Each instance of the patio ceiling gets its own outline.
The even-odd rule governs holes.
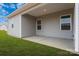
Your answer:
[[[50,3],[43,5],[42,5],[37,8],[35,8],[27,13],[33,16],[37,16],[36,17],[47,14],[59,11],[67,9],[72,8],[74,7],[74,3],[53,3],[49,4]]]

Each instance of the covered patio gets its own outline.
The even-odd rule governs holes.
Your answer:
[[[52,3],[54,4],[42,4],[32,8],[23,13],[21,17],[22,18],[21,22],[22,20],[21,25],[22,29],[21,30],[21,35],[24,40],[27,40],[42,44],[47,45],[53,47],[54,47],[65,50],[73,52],[75,51],[74,48],[75,50],[74,41],[74,33],[73,35],[74,31],[74,25],[73,27],[74,21],[74,5],[73,3],[71,4],[66,3],[68,4],[61,3],[63,4],[58,3],[60,4],[56,4]],[[61,30],[60,27],[60,16],[63,15],[72,15],[71,20],[72,20],[71,27],[72,25],[71,30]],[[39,19],[40,21],[41,19],[41,24],[38,24],[37,23],[38,20],[39,22],[40,23]],[[37,30],[37,27],[40,25],[41,25],[41,29],[40,26]]]

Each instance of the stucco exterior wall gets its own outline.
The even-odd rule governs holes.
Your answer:
[[[72,24],[73,22],[73,13],[74,9],[73,8],[71,9],[65,10],[58,12],[57,12],[50,14],[42,16],[37,18],[37,20],[41,20],[42,22],[41,27],[42,25],[42,29],[40,30],[36,30],[36,35],[40,35],[52,37],[58,37],[62,38],[73,39],[73,26],[71,31],[60,30],[60,16],[62,15],[71,14],[72,16]]]
[[[21,36],[24,37],[31,36],[36,34],[36,22],[34,17],[26,14],[27,15],[23,15],[22,17],[21,24],[22,22],[21,29]]]
[[[8,20],[8,34],[12,36],[19,37],[21,37],[21,15],[18,15],[13,17],[9,19]],[[12,25],[13,23],[13,27],[12,29]]]

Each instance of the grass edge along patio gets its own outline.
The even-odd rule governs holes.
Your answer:
[[[24,40],[20,38],[18,38],[8,35],[6,31],[1,31],[0,29],[0,35],[1,33],[0,38],[0,56],[77,56],[79,55],[68,51],[62,50],[57,48],[51,47],[44,45],[36,43],[26,40]]]

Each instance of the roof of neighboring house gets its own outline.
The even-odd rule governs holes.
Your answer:
[[[10,18],[14,16],[23,12],[31,8],[40,4],[41,3],[27,3],[25,4],[20,8],[16,10],[7,16],[7,18]]]
[[[7,32],[7,26],[5,25],[0,25],[0,30],[6,30]]]

